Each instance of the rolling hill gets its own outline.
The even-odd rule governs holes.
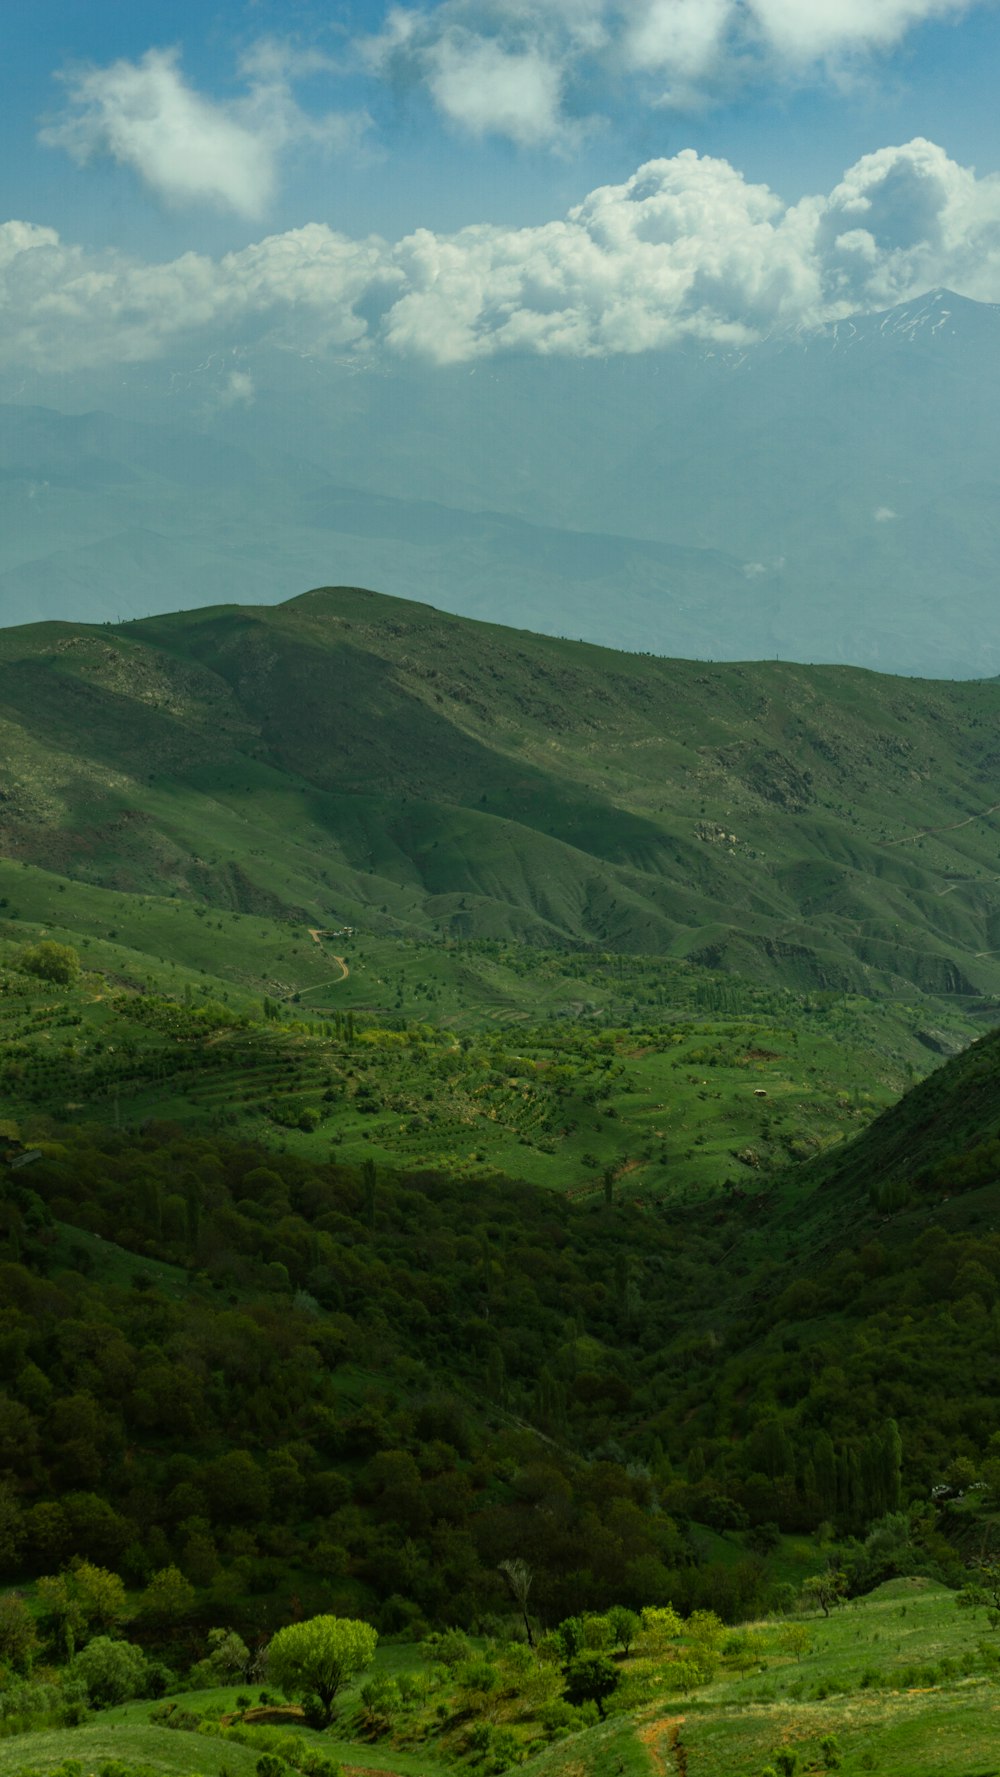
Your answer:
[[[0,631],[0,709],[5,767],[0,833],[3,854],[104,888],[190,897],[207,905],[406,937],[515,938],[535,946],[669,955],[793,988],[928,995],[990,1018],[1000,986],[1000,794],[996,791],[998,683],[909,682],[845,668],[697,663],[622,654],[452,617],[428,607],[346,588],[317,590],[277,607],[217,607],[114,626],[52,624]]]

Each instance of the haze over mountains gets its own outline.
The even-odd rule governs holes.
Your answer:
[[[478,367],[386,368],[236,346],[195,366],[179,362],[125,369],[109,413],[107,386],[84,375],[6,380],[0,423],[0,611],[8,624],[46,618],[104,621],[229,600],[270,603],[316,584],[357,583],[468,615],[645,652],[702,659],[774,658],[851,663],[929,677],[985,677],[1000,671],[996,591],[1000,538],[995,440],[1000,388],[1000,308],[939,292],[884,314],[772,338],[731,356],[698,348],[610,360],[496,359]]]

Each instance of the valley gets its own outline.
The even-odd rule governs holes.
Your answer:
[[[0,1442],[0,1774],[190,1777],[378,1772],[407,1777],[524,1769],[541,1777],[818,1771],[970,1777],[989,1768],[997,1664],[991,1629],[1000,1547],[1000,1459],[993,1387],[1000,1294],[996,1167],[1000,1153],[1000,818],[995,789],[998,684],[890,679],[857,669],[663,660],[501,629],[353,588],[326,588],[275,606],[219,607],[115,625],[50,624],[0,631],[0,1339],[5,1355]],[[278,1630],[330,1614],[379,1630],[373,1666],[350,1677],[328,1726],[301,1685],[269,1681],[262,1651]]]

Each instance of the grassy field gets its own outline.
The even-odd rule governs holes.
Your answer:
[[[848,1777],[876,1771],[884,1777],[995,1777],[1000,1768],[996,1727],[1000,1649],[984,1622],[956,1609],[954,1594],[929,1581],[895,1580],[831,1613],[746,1624],[722,1638],[719,1670],[708,1684],[671,1683],[686,1641],[657,1655],[640,1642],[621,1665],[622,1681],[607,1717],[546,1744],[525,1679],[484,1711],[490,1735],[513,1735],[514,1759],[533,1777],[759,1777],[785,1751],[798,1774],[838,1768]],[[105,1758],[130,1759],[168,1777],[251,1773],[265,1743],[279,1750],[289,1735],[354,1769],[398,1777],[438,1777],[457,1760],[470,1769],[468,1697],[441,1668],[426,1669],[412,1647],[384,1643],[367,1677],[414,1677],[416,1696],[398,1708],[392,1727],[366,1728],[356,1679],[341,1698],[334,1726],[322,1735],[298,1725],[267,1730],[254,1748],[193,1733],[172,1731],[149,1718],[157,1707],[137,1702],[106,1711],[80,1728],[0,1740],[0,1777],[51,1772],[65,1757],[75,1757],[87,1775]],[[177,1704],[212,1721],[236,1712],[238,1687],[183,1693]],[[497,1657],[481,1643],[483,1658]]]
[[[955,1608],[954,1595],[918,1582],[894,1581],[867,1598],[810,1624],[814,1642],[802,1658],[769,1655],[764,1627],[761,1669],[711,1686],[708,1691],[683,1701],[666,1719],[670,1727],[682,1716],[681,1735],[691,1770],[712,1777],[756,1777],[781,1746],[797,1752],[800,1769],[823,1769],[822,1741],[834,1735],[844,1773],[879,1771],[887,1777],[984,1777],[1000,1768],[996,1731],[996,1668],[990,1647],[985,1661],[977,1649],[977,1629]],[[654,1709],[633,1731],[653,1755],[652,1769],[671,1770],[669,1758],[657,1765],[673,1735]]]
[[[936,1059],[920,1035],[923,1007],[833,995],[803,995],[739,984],[681,963],[600,954],[592,959],[487,944],[413,945],[354,932],[319,942],[306,930],[246,915],[213,916],[170,899],[119,895],[110,927],[105,894],[0,865],[0,887],[15,879],[25,906],[0,923],[0,1046],[6,1058],[7,1111],[20,1116],[31,1140],[44,1136],[49,1122],[97,1121],[124,1127],[149,1119],[199,1123],[313,1155],[478,1176],[496,1171],[582,1196],[602,1191],[608,1174],[618,1194],[663,1196],[752,1182],[780,1165],[812,1156],[860,1129]],[[75,944],[84,972],[63,987],[25,973],[20,958],[40,939]],[[969,1036],[971,1020],[938,1008],[935,1041],[958,1048]]]

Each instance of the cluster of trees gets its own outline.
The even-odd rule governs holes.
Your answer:
[[[168,1691],[266,1681],[280,1696],[300,1700],[311,1726],[328,1727],[344,1685],[373,1661],[378,1636],[369,1622],[326,1614],[288,1624],[252,1653],[236,1631],[215,1628],[208,1633],[206,1653],[185,1672],[164,1664],[150,1648],[145,1596],[131,1609],[120,1576],[85,1562],[77,1562],[61,1574],[40,1580],[33,1611],[20,1593],[8,1592],[0,1598],[0,1721],[10,1733],[44,1725],[77,1726],[89,1709],[104,1709],[139,1697],[160,1698]],[[159,1621],[153,1631],[162,1638],[166,1626]],[[162,1712],[170,1720],[175,1705]]]
[[[150,1609],[149,1592],[130,1600],[119,1574],[78,1559],[58,1574],[40,1579],[32,1606],[16,1591],[0,1598],[0,1719],[21,1728],[55,1722],[74,1726],[87,1708],[101,1709],[137,1698],[218,1687],[237,1689],[237,1709],[254,1717],[253,1686],[266,1709],[292,1699],[301,1705],[309,1725],[322,1729],[332,1723],[343,1688],[372,1664],[379,1636],[369,1621],[326,1613],[286,1623],[250,1648],[235,1629],[214,1628],[201,1638],[201,1656],[188,1666],[175,1627]],[[569,1617],[539,1637],[524,1614],[529,1637],[491,1636],[479,1650],[456,1628],[428,1634],[419,1647],[429,1674],[426,1685],[400,1684],[381,1672],[359,1690],[365,1726],[374,1735],[385,1732],[404,1699],[448,1684],[456,1725],[484,1716],[495,1721],[498,1704],[515,1698],[517,1715],[542,1719],[550,1734],[604,1716],[606,1702],[619,1689],[628,1659],[637,1649],[674,1690],[688,1690],[711,1679],[724,1655],[744,1658],[740,1636],[727,1636],[721,1620],[711,1611],[697,1610],[685,1622],[671,1606],[646,1607],[639,1613],[621,1605]],[[156,1711],[153,1718],[173,1727],[197,1726],[204,1718],[172,1701]]]
[[[546,1621],[614,1603],[709,1607],[730,1618],[767,1601],[767,1524],[806,1530],[826,1520],[856,1535],[955,1470],[1000,1492],[987,1380],[997,1343],[1000,1238],[928,1231],[906,1245],[846,1247],[815,1277],[776,1272],[754,1298],[731,1273],[734,1319],[717,1317],[720,1229],[708,1214],[665,1219],[598,1202],[585,1210],[502,1180],[476,1186],[320,1164],[158,1127],[136,1134],[73,1130],[1,1187],[0,1350],[0,1559],[8,1572],[46,1572],[75,1556],[113,1567],[140,1588],[173,1571],[209,1614],[236,1602],[249,1620],[270,1610],[279,1584],[322,1585],[345,1615],[378,1607],[381,1626],[477,1620],[506,1596],[497,1564],[520,1556],[535,1572],[533,1605]],[[744,1545],[738,1560],[705,1562],[697,1525],[719,1528]]]

